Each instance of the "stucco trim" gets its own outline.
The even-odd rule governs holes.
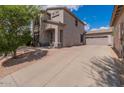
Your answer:
[[[60,22],[53,21],[49,20],[44,20],[45,23],[57,25],[64,26],[67,25]]]

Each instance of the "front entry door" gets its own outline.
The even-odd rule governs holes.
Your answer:
[[[52,45],[53,39],[53,32],[51,30],[50,35],[50,42]]]
[[[49,45],[52,46],[54,45],[55,39],[55,33],[52,29],[52,31],[49,31]]]

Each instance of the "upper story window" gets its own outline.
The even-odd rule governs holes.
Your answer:
[[[52,18],[54,18],[58,16],[59,16],[59,11],[56,11],[52,13]]]
[[[75,20],[75,25],[77,28],[78,24],[78,20]]]

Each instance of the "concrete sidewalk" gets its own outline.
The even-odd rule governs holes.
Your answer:
[[[113,64],[114,60],[112,59],[117,58],[115,53],[113,51],[109,46],[93,46],[87,45],[85,46],[79,46],[67,48],[57,49],[50,49],[47,55],[38,62],[9,75],[0,80],[0,86],[66,86],[64,87],[69,86],[118,86],[119,84],[118,78],[117,77],[116,72],[114,69],[114,65],[110,66],[109,65]],[[109,79],[115,80],[110,82],[111,81]],[[108,74],[112,74],[108,76]],[[109,77],[112,76],[112,78]],[[107,72],[109,71],[110,73]]]

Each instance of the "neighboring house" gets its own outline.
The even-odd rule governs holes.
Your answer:
[[[120,57],[124,57],[124,6],[122,5],[115,5],[114,8],[111,20],[110,26],[113,26],[114,30],[113,28],[114,34],[114,47],[117,52],[118,53]]]
[[[40,46],[46,46],[59,47],[63,47],[77,45],[81,45],[85,44],[85,31],[84,29],[85,23],[83,22],[79,19],[71,12],[66,8],[64,7],[58,7],[56,8],[49,8],[43,13],[42,14],[42,20],[41,18],[37,21],[39,22],[34,22],[34,41],[35,43],[39,43]],[[44,19],[43,17],[44,15]]]
[[[86,44],[89,45],[111,45],[112,47],[113,43],[113,35],[112,37],[113,34],[112,29],[99,29],[101,30],[96,30],[90,31],[86,33]]]

